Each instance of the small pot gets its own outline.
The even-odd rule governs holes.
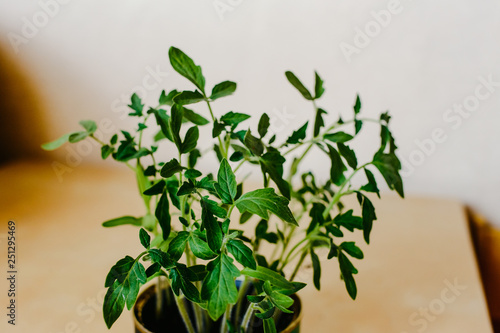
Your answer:
[[[156,310],[156,285],[153,284],[144,290],[138,297],[133,309],[133,314],[135,329],[135,333],[185,333],[186,331],[184,324],[174,301],[169,303],[165,296],[163,304],[165,305],[161,312],[169,315],[157,321],[155,314]],[[282,314],[278,321],[278,332],[283,333],[299,333],[302,316],[301,302],[299,296],[293,295],[294,303],[292,307],[293,314]],[[252,329],[252,333],[263,333],[262,323],[258,318],[254,317],[251,325]],[[220,329],[220,319],[209,332],[202,333],[219,333]],[[165,328],[160,332],[159,327]],[[172,299],[175,296],[171,295]]]

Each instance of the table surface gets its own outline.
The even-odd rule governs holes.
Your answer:
[[[101,305],[105,290],[103,286],[104,277],[114,262],[125,255],[138,253],[137,229],[128,226],[105,230],[100,224],[104,220],[124,215],[142,215],[142,206],[137,197],[134,179],[129,170],[96,168],[80,166],[65,174],[60,182],[49,162],[25,163],[11,164],[0,169],[0,220],[2,224],[0,231],[0,267],[2,272],[6,271],[6,244],[7,220],[15,220],[17,225],[17,320],[15,328],[8,324],[4,313],[0,325],[0,332],[85,333],[107,332],[102,317]],[[317,292],[311,284],[300,293],[304,306],[303,328],[305,332],[402,333],[425,332],[492,332],[482,289],[462,206],[458,202],[425,198],[409,198],[404,200],[388,194],[375,201],[378,219],[375,223],[370,246],[363,244],[360,235],[352,235],[365,252],[365,259],[355,263],[360,273],[355,277],[359,288],[357,301],[350,300],[340,279],[337,262],[326,261],[326,253],[321,253],[323,258],[321,292]],[[131,314],[124,313],[109,332],[133,332]],[[6,279],[2,277],[0,284],[0,299],[3,310],[8,303]],[[312,270],[307,267],[298,274],[298,281],[311,282]]]

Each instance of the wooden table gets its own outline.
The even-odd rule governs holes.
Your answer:
[[[14,220],[17,224],[17,318],[15,327],[7,324],[6,307],[8,303],[6,278],[2,277],[0,284],[0,302],[2,310],[0,332],[82,333],[108,332],[103,322],[101,307],[104,293],[103,280],[111,265],[126,254],[138,254],[137,228],[129,227],[105,229],[100,226],[101,221],[123,215],[141,215],[142,208],[135,189],[135,181],[129,170],[92,168],[81,166],[63,175],[63,181],[59,182],[49,163],[18,163],[0,169],[0,238],[0,270],[6,276],[6,244],[7,220]],[[311,285],[301,292],[305,314],[302,326],[305,333],[337,332],[362,333],[465,332],[492,332],[462,206],[457,202],[425,198],[411,198],[402,200],[390,195],[384,195],[382,200],[375,201],[378,219],[375,223],[371,246],[362,245],[366,258],[357,264],[358,299],[354,302],[350,300],[340,279],[337,262],[323,263],[322,292],[317,292]],[[124,313],[110,332],[133,332],[130,313]],[[306,268],[299,275],[299,280],[311,283],[312,271]],[[362,244],[361,236],[354,238]]]

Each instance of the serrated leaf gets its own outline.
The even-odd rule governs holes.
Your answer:
[[[193,180],[203,175],[202,174],[200,171],[199,171],[195,169],[189,169],[185,171],[184,175],[187,179],[191,179]]]
[[[352,232],[355,229],[363,230],[363,221],[362,217],[357,216],[353,216],[353,211],[352,209],[346,212],[347,213],[337,215],[334,219],[333,222],[339,226],[342,226]]]
[[[167,95],[163,89],[162,91],[159,100],[159,104],[162,105],[167,105],[171,106],[173,103],[173,98],[180,93],[175,89],[171,91]]]
[[[191,250],[196,257],[201,259],[204,260],[208,260],[212,259],[216,257],[216,253],[213,252],[208,245],[206,241],[201,238],[197,232],[192,232],[188,241]]]
[[[201,301],[200,294],[198,290],[190,280],[190,274],[187,267],[182,266],[177,267],[170,270],[170,278],[172,282],[172,289],[175,294],[179,296],[179,290],[181,290],[185,297],[189,300],[196,303],[200,303]]]
[[[204,93],[205,82],[205,78],[203,76],[201,67],[196,65],[195,64],[192,59],[179,49],[172,47],[169,50],[169,56],[170,62],[173,68],[180,74],[186,78],[190,81]]]
[[[171,116],[169,122],[170,132],[172,136],[174,142],[179,150],[181,150],[182,144],[181,138],[180,135],[180,129],[181,129],[184,112],[184,108],[178,104],[174,104],[171,109]]]
[[[367,184],[362,186],[360,189],[361,190],[368,192],[376,193],[379,198],[380,198],[380,192],[377,186],[377,183],[374,176],[372,172],[365,168],[364,169],[364,170],[368,180],[368,182]]]
[[[124,216],[122,217],[121,217],[105,221],[102,224],[103,227],[113,227],[121,225],[128,225],[126,224],[137,226],[141,226],[142,224],[142,218],[138,218],[131,216]]]
[[[185,231],[181,231],[173,238],[169,245],[167,253],[174,261],[178,261],[181,258],[186,246],[186,244],[190,235],[189,233]]]
[[[193,91],[183,91],[181,92],[173,98],[173,102],[180,105],[186,105],[193,104],[204,101],[205,99],[203,95],[197,90]]]
[[[105,145],[101,147],[101,156],[103,160],[107,158],[114,152],[114,148],[108,145]]]
[[[362,195],[362,201],[361,205],[362,205],[363,227],[363,232],[364,238],[367,244],[369,244],[370,240],[370,234],[372,229],[373,221],[377,219],[377,218],[375,214],[375,209],[372,203],[371,202],[366,196]]]
[[[235,82],[228,81],[224,81],[220,83],[214,86],[214,87],[211,94],[210,99],[213,100],[233,94],[235,92],[237,85]]]
[[[271,307],[267,310],[263,310],[263,312],[256,312],[255,315],[258,318],[264,320],[264,319],[268,319],[272,317],[276,309],[276,307]]]
[[[266,188],[264,189],[260,189],[245,193],[235,202],[236,206],[241,213],[246,211],[259,216],[267,220],[269,219],[269,211],[283,220],[294,225],[298,225],[293,215],[288,206],[289,200],[282,196],[277,195],[273,188]]]
[[[304,98],[308,100],[312,100],[314,99],[311,94],[308,90],[295,75],[290,71],[286,71],[285,74],[289,82],[301,93]]]
[[[315,121],[314,126],[314,132],[313,134],[315,137],[319,135],[321,128],[325,126],[323,118],[323,114],[327,114],[328,113],[324,110],[320,108],[319,107],[316,111]]]
[[[237,187],[236,178],[229,164],[226,159],[223,159],[220,165],[217,177],[217,182],[214,186],[221,199],[223,203],[228,204],[232,204],[236,196],[237,191]]]
[[[364,257],[364,255],[361,249],[355,245],[355,242],[343,242],[339,247],[351,256],[357,259],[363,259]]]
[[[121,270],[109,287],[104,299],[103,310],[103,314],[107,327],[110,329],[114,322],[118,319],[122,312],[125,305],[130,310],[135,303],[141,285],[147,282],[147,278],[144,267],[142,264],[128,257],[134,261],[127,264],[129,268],[128,270]]]
[[[268,174],[278,187],[278,188],[281,193],[285,198],[290,199],[290,186],[288,182],[283,179],[283,165],[286,160],[277,150],[270,150],[261,156],[260,160],[262,172]]]
[[[157,195],[163,193],[163,191],[166,185],[165,181],[162,179],[144,191],[143,194],[148,196]]]
[[[348,293],[353,300],[357,297],[357,289],[353,274],[357,273],[357,271],[347,257],[341,252],[339,254],[339,264],[342,276]]]
[[[203,283],[201,295],[203,299],[207,301],[207,309],[210,316],[215,322],[225,311],[228,305],[237,303],[238,297],[238,291],[236,287],[235,280],[240,274],[240,272],[233,263],[233,260],[223,253],[207,265],[207,269],[209,272]]]
[[[131,109],[135,111],[136,112],[130,113],[128,114],[131,116],[142,116],[143,114],[144,103],[143,105],[140,97],[135,93],[131,96],[131,103],[132,104],[128,105]]]
[[[308,122],[306,122],[302,127],[292,133],[292,135],[286,140],[287,144],[296,144],[305,139],[306,137],[306,133],[308,125]]]
[[[257,156],[261,156],[263,154],[264,150],[264,146],[260,138],[255,137],[252,135],[250,130],[248,130],[245,135],[244,139],[244,143],[247,148],[255,155]]]
[[[188,167],[190,168],[194,168],[196,165],[199,157],[201,157],[201,154],[199,150],[198,149],[194,149],[189,153],[188,160]]]
[[[325,90],[323,86],[323,81],[320,77],[316,71],[315,74],[315,99],[319,99],[321,97]]]
[[[227,242],[227,247],[228,251],[232,254],[237,261],[245,267],[248,267],[255,270],[257,266],[255,259],[254,259],[252,250],[243,243],[241,240],[232,239]]]
[[[331,161],[330,178],[333,183],[338,186],[339,186],[346,180],[344,174],[344,173],[347,169],[344,164],[338,152],[332,146],[328,145],[327,145],[329,150],[329,154]]]
[[[224,115],[220,118],[220,121],[227,125],[236,127],[235,126],[244,121],[250,118],[251,116],[246,114],[233,112],[232,110]]]
[[[151,257],[152,262],[157,263],[166,269],[169,269],[175,266],[175,263],[170,256],[166,253],[159,249],[150,249],[147,254]]]
[[[202,203],[202,218],[203,226],[206,230],[207,240],[210,249],[216,253],[220,252],[220,249],[222,245],[223,234],[219,223],[212,213],[208,209],[206,205]]]
[[[162,234],[163,240],[167,240],[171,230],[171,218],[169,209],[169,202],[167,194],[164,192],[160,198],[155,211],[155,215],[159,223],[162,230]]]
[[[354,151],[350,149],[347,145],[345,145],[342,143],[337,143],[337,146],[339,150],[340,155],[346,160],[348,164],[352,169],[356,169],[357,167],[357,159]]]
[[[398,158],[393,154],[386,154],[378,152],[375,155],[372,163],[381,173],[390,189],[395,190],[403,199],[404,197],[403,182],[399,172],[401,168],[401,164]]]

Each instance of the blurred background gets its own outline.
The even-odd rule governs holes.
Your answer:
[[[173,71],[167,57],[169,46],[179,47],[201,65],[209,88],[223,80],[237,81],[236,95],[214,103],[217,116],[231,110],[256,115],[266,112],[271,116],[277,136],[283,139],[314,116],[313,109],[286,80],[284,72],[291,69],[307,86],[313,87],[315,69],[325,81],[326,92],[318,104],[329,112],[329,120],[334,121],[339,116],[350,119],[356,94],[360,93],[363,117],[378,117],[378,113],[389,110],[393,117],[391,127],[396,138],[403,167],[404,182],[407,194],[454,198],[473,206],[500,226],[500,206],[497,201],[500,184],[500,133],[497,129],[500,119],[500,2],[455,0],[436,1],[422,0],[301,1],[227,0],[142,1],[75,1],[61,0],[15,1],[0,0],[0,22],[1,76],[16,78],[0,88],[2,159],[29,158],[43,154],[38,145],[77,128],[79,119],[95,119],[106,138],[119,129],[132,129],[136,126],[125,119],[130,95],[136,91],[149,105],[155,105],[161,90],[192,89],[190,83]],[[62,180],[70,174],[77,176],[80,164],[103,164],[97,147],[77,146],[62,148],[50,157],[65,167],[54,171],[54,179]],[[370,158],[378,142],[378,129],[366,127],[366,138],[355,141],[365,158]],[[303,165],[328,175],[329,163],[317,151]],[[202,164],[205,170],[214,170],[215,159]],[[198,112],[208,114],[203,105],[195,105]],[[258,116],[248,125],[256,126]]]

